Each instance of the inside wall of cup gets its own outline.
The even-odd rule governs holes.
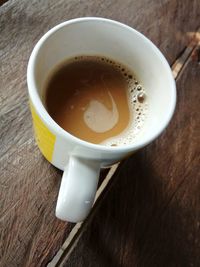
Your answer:
[[[174,92],[172,86],[172,80],[167,65],[153,45],[142,36],[135,31],[133,31],[126,27],[121,27],[117,24],[108,23],[105,21],[93,21],[77,22],[61,28],[56,31],[45,40],[38,53],[36,61],[36,70],[35,75],[39,94],[41,95],[47,78],[54,68],[66,59],[80,55],[93,55],[106,56],[122,63],[126,65],[134,71],[138,79],[145,88],[146,91],[149,110],[147,120],[142,134],[146,136],[153,135],[156,129],[157,130],[167,118],[167,117],[172,105],[172,100]]]

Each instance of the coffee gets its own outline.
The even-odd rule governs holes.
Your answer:
[[[51,117],[65,130],[75,136],[81,139],[92,143],[115,146],[116,145],[128,144],[133,142],[144,123],[147,106],[144,89],[137,81],[133,72],[120,63],[104,57],[90,56],[80,56],[69,60],[58,66],[51,74],[47,82],[45,100],[46,107]]]

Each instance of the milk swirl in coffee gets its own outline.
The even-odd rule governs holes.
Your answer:
[[[133,143],[136,140],[144,125],[147,114],[148,105],[146,93],[144,88],[135,77],[134,72],[122,64],[109,58],[96,56],[79,56],[68,60],[56,67],[50,75],[47,81],[46,85],[45,104],[50,115],[62,128],[71,134],[83,140],[93,143],[108,146],[119,146]]]

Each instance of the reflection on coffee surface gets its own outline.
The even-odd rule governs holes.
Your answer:
[[[131,144],[136,138],[139,132],[141,131],[145,121],[147,110],[147,106],[146,95],[143,86],[137,80],[133,72],[124,65],[106,57],[90,56],[79,56],[66,61],[58,66],[51,74],[47,82],[46,88],[45,103],[50,116],[65,130],[71,134],[81,139],[92,143],[110,146],[115,146],[127,144]]]

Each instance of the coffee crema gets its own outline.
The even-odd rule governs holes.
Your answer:
[[[57,67],[52,73],[47,81],[45,99],[47,110],[52,118],[65,130],[71,134],[81,139],[92,143],[110,146],[115,146],[129,144],[133,142],[141,130],[146,118],[147,104],[145,92],[143,87],[137,80],[133,72],[124,65],[106,57],[92,56],[79,56],[68,60]]]

